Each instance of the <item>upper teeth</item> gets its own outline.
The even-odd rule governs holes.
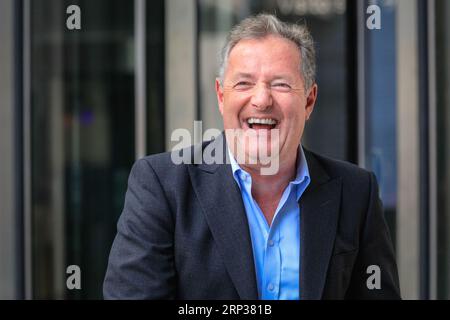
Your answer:
[[[248,118],[248,123],[251,124],[261,124],[276,125],[277,123],[277,121],[273,119],[264,119],[250,118],[249,120]]]

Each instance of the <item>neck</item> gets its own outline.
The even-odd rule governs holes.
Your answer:
[[[255,200],[262,199],[279,199],[287,186],[295,177],[297,172],[297,161],[301,161],[297,157],[298,151],[280,163],[278,173],[273,175],[261,175],[261,171],[260,168],[242,165],[243,169],[251,175],[252,179],[252,194]]]

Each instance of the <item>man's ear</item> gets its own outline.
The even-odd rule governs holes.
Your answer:
[[[224,98],[223,89],[221,85],[220,80],[217,78],[216,77],[215,84],[216,95],[217,97],[219,110],[223,117],[223,104]]]
[[[316,83],[308,90],[307,96],[307,100],[305,108],[306,114],[306,120],[309,120],[312,113],[314,109],[315,103],[317,99],[318,87]]]

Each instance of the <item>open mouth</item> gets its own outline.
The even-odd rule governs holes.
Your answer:
[[[278,124],[278,121],[274,119],[270,118],[250,118],[246,121],[250,129],[260,130],[259,129],[271,130],[276,128]]]

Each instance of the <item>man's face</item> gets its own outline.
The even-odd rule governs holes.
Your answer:
[[[305,122],[311,115],[317,95],[317,86],[313,85],[306,93],[303,78],[300,73],[301,59],[300,51],[292,41],[276,36],[268,36],[261,39],[254,39],[242,40],[231,50],[222,85],[216,79],[216,90],[219,107],[224,123],[224,129],[241,129],[245,131],[252,129],[256,131],[258,135],[266,134],[270,137],[270,130],[279,129],[279,156],[280,163],[295,156],[304,130]],[[259,148],[255,143],[245,144],[245,156]],[[266,150],[270,150],[271,141],[269,137],[267,144]]]

